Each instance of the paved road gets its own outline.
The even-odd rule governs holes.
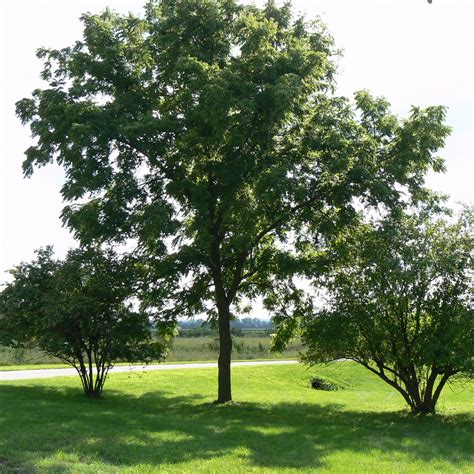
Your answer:
[[[40,369],[12,371],[0,371],[0,381],[16,380],[35,379],[69,376],[77,375],[76,369],[70,368],[63,368],[61,369]],[[133,372],[163,370],[188,369],[213,368],[217,368],[217,363],[189,363],[185,364],[166,364],[142,366],[117,366],[111,369],[109,373]],[[232,363],[232,367],[247,366],[270,365],[279,365],[296,364],[298,361],[290,360],[270,360],[268,361],[258,361],[236,362]]]

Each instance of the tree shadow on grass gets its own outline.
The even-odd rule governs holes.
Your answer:
[[[245,460],[246,465],[266,469],[290,468],[299,469],[325,467],[325,456],[342,450],[368,454],[375,449],[391,454],[403,452],[414,460],[433,461],[437,460],[455,464],[472,460],[472,436],[473,418],[467,415],[414,418],[402,413],[381,413],[350,411],[337,404],[286,403],[270,404],[245,403],[238,405],[219,406],[204,402],[204,396],[194,395],[177,397],[164,391],[155,391],[136,397],[118,391],[108,390],[105,400],[93,401],[86,400],[79,391],[71,388],[22,387],[2,384],[0,388],[0,456],[4,465],[21,472],[31,472],[40,460],[49,459],[56,464],[49,465],[48,472],[73,472],[68,460],[58,464],[54,457],[59,453],[74,456],[78,463],[101,462],[113,469],[138,465],[175,465],[189,461],[203,461],[233,453]]]

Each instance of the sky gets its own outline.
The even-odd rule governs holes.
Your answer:
[[[305,13],[307,18],[321,16],[336,41],[336,45],[344,50],[344,56],[339,60],[338,93],[351,97],[356,90],[367,89],[377,96],[383,95],[391,102],[393,111],[405,117],[412,106],[444,105],[448,107],[447,123],[454,129],[440,155],[445,158],[447,173],[440,175],[430,174],[427,181],[430,186],[451,196],[451,202],[474,202],[473,109],[473,9],[471,0],[435,0],[429,5],[426,0],[292,0],[295,12]],[[75,244],[68,231],[62,227],[59,215],[63,205],[59,191],[63,181],[63,171],[56,166],[48,166],[36,171],[31,179],[23,179],[21,168],[24,150],[33,143],[28,128],[21,125],[14,112],[15,101],[28,96],[36,88],[45,86],[39,78],[42,63],[34,57],[37,47],[66,47],[81,37],[82,28],[79,19],[82,12],[98,12],[109,6],[116,11],[140,13],[144,0],[67,0],[0,0],[0,284],[8,278],[7,269],[33,257],[35,249],[52,243],[59,257]]]

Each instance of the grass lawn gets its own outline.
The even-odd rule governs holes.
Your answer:
[[[83,397],[76,377],[32,381],[0,382],[0,472],[114,473],[121,472],[145,473],[150,472],[263,472],[374,472],[381,473],[474,472],[474,385],[447,387],[439,405],[440,415],[414,418],[405,413],[401,397],[373,375],[351,363],[344,362],[321,368],[306,369],[300,366],[237,367],[233,369],[234,399],[240,404],[221,406],[212,405],[216,390],[216,369],[180,370],[112,375],[106,386],[103,401],[89,401]],[[335,392],[321,392],[310,389],[308,381],[314,375],[322,376],[344,388]]]

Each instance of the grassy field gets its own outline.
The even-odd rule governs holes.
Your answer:
[[[280,355],[269,352],[270,344],[270,337],[245,337],[233,336],[233,358],[249,360],[255,359],[298,358],[298,353],[301,349],[301,343],[294,342]],[[170,352],[166,360],[172,361],[213,360],[217,360],[218,350],[218,343],[215,337],[200,337],[198,338],[176,338],[173,340]]]
[[[217,361],[218,349],[217,341],[215,337],[203,336],[205,337],[187,338],[178,337],[173,340],[170,351],[166,359],[167,362],[193,361]],[[280,355],[269,352],[270,344],[270,337],[247,337],[233,336],[233,359],[238,360],[269,359],[285,358],[298,358],[298,353],[301,349],[301,343],[297,341],[290,344],[287,349]],[[43,368],[64,365],[61,361],[48,356],[38,350],[13,349],[8,347],[0,346],[0,370],[16,368],[36,366]]]
[[[474,416],[473,385],[448,387],[440,403],[440,415],[414,418],[406,413],[400,396],[365,370],[346,362],[323,368],[307,369],[301,366],[238,367],[233,369],[235,399],[238,404],[222,406],[212,404],[216,388],[216,373],[214,369],[185,370],[112,375],[107,384],[103,401],[89,401],[82,396],[77,378],[0,383],[0,472],[102,473],[199,472],[295,472],[381,472],[385,473],[474,472]],[[342,388],[334,392],[322,392],[309,389],[309,379],[314,376],[324,377]]]

